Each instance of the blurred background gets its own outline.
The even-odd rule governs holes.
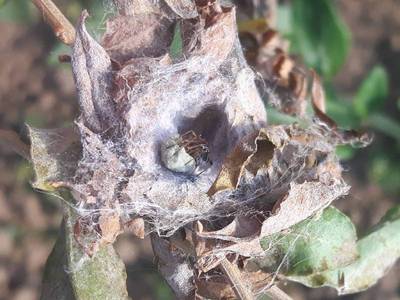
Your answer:
[[[333,204],[351,217],[357,227],[360,237],[381,218],[388,208],[400,201],[400,0],[366,0],[360,1],[334,0],[293,0],[279,2],[277,17],[277,28],[291,43],[290,51],[298,60],[315,69],[322,75],[328,96],[328,114],[344,128],[364,128],[374,133],[374,142],[366,148],[358,149],[342,146],[337,154],[342,158],[346,179],[352,186],[351,195]],[[77,115],[77,100],[70,65],[58,63],[58,54],[68,54],[68,48],[59,43],[31,3],[26,0],[0,0],[0,128],[13,130],[22,135],[26,135],[25,124],[41,128],[50,128],[62,126],[72,121]],[[0,145],[0,300],[31,300],[39,298],[43,267],[54,243],[61,220],[60,201],[49,194],[33,190],[30,185],[33,175],[30,165],[6,147]],[[118,240],[116,246],[118,252],[127,265],[129,293],[136,299],[174,299],[168,288],[157,273],[153,260],[149,241],[123,235]],[[82,8],[87,8],[91,14],[89,29],[95,36],[99,36],[104,25],[104,18],[112,11],[108,3],[97,0],[61,0],[55,1],[74,24]],[[400,263],[395,266],[375,287],[363,293],[342,297],[346,299],[400,299]],[[336,292],[328,288],[313,290],[296,285],[283,283],[281,287],[296,299],[337,299]]]

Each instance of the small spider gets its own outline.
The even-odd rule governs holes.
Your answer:
[[[191,130],[177,137],[175,137],[167,141],[161,148],[161,158],[167,168],[173,171],[198,176],[202,174],[212,163],[209,158],[209,148],[205,139],[195,133],[195,132]]]

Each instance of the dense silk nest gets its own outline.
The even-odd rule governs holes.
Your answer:
[[[198,275],[212,272],[227,257],[240,265],[244,259],[262,256],[266,251],[260,246],[260,239],[286,229],[312,216],[349,191],[349,187],[341,178],[341,168],[334,153],[336,144],[359,141],[355,133],[342,131],[324,114],[323,91],[315,74],[311,95],[316,117],[305,116],[307,102],[307,76],[297,72],[287,57],[276,49],[280,47],[279,41],[269,42],[256,60],[257,68],[263,67],[266,96],[283,111],[298,118],[297,124],[275,126],[267,125],[266,109],[255,83],[256,75],[246,62],[238,38],[234,7],[225,7],[213,1],[160,1],[154,2],[116,0],[117,13],[109,19],[101,42],[88,35],[85,24],[88,13],[83,11],[77,29],[77,36],[72,53],[72,68],[78,93],[81,113],[73,128],[50,130],[31,129],[32,157],[37,175],[35,186],[42,189],[69,188],[75,201],[69,203],[76,213],[75,237],[90,256],[103,244],[112,243],[121,231],[130,230],[141,237],[152,232],[154,252],[160,258],[160,270],[179,297],[225,291],[228,299],[232,293],[223,280],[212,288],[205,288],[206,278]],[[271,278],[257,273],[249,273],[248,277],[257,289],[262,289]],[[178,248],[171,250],[170,243],[178,240],[179,245],[191,245],[193,261],[186,259],[188,255]]]

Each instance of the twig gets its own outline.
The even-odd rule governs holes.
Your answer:
[[[222,270],[228,278],[237,297],[241,300],[254,300],[255,298],[253,295],[252,291],[247,287],[245,281],[241,278],[241,274],[237,266],[233,264],[226,258],[225,258],[220,262],[220,266]]]
[[[73,45],[75,38],[75,31],[74,27],[64,15],[58,8],[51,0],[32,0],[32,1],[42,14],[44,19],[51,27],[57,38],[62,42],[68,45]]]
[[[274,300],[293,300],[292,298],[279,288],[275,285],[273,285],[264,292],[268,297]]]

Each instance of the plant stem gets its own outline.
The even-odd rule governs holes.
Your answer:
[[[293,300],[292,298],[279,288],[275,285],[272,285],[269,289],[265,291],[265,295],[274,300]]]
[[[58,8],[51,0],[32,0],[32,1],[42,14],[43,19],[50,25],[57,38],[62,42],[68,45],[73,45],[75,38],[75,31],[74,27],[64,15]]]
[[[240,271],[239,270],[237,266],[233,264],[226,258],[225,258],[221,261],[220,266],[222,270],[225,274],[230,282],[235,293],[239,300],[253,300],[255,299],[251,290],[246,286],[245,282],[241,277]]]

